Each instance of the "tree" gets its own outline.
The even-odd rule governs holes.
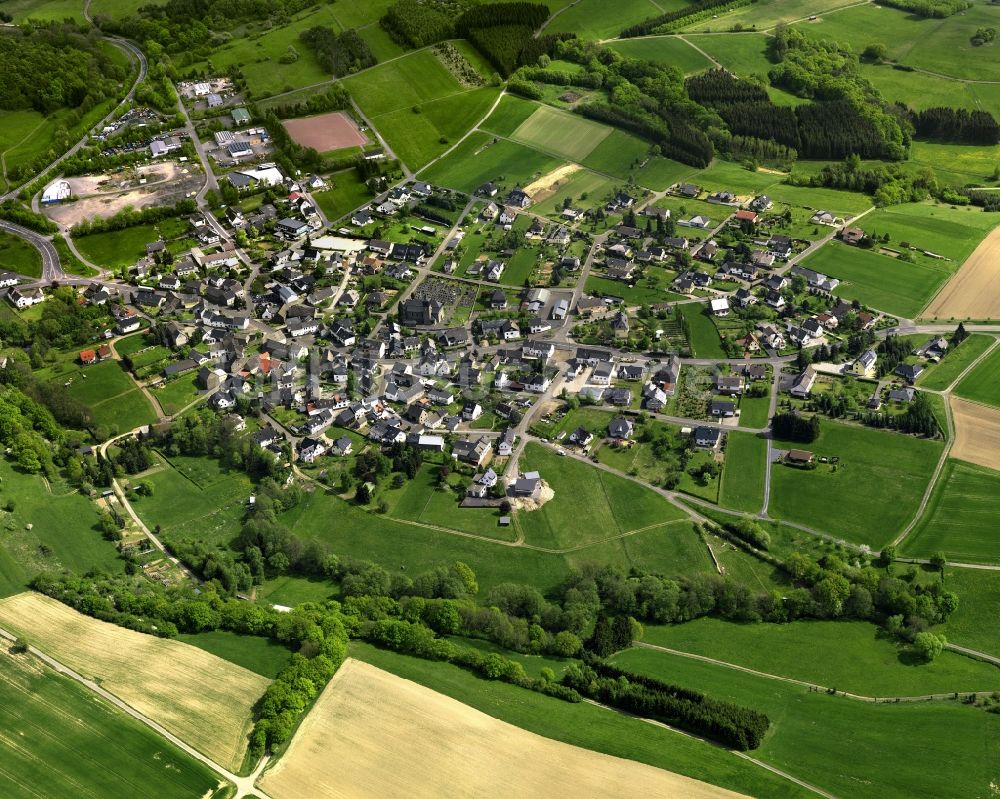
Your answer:
[[[880,62],[885,60],[888,55],[888,50],[887,46],[881,43],[873,43],[866,46],[862,54],[862,58],[875,62]]]
[[[944,572],[946,564],[946,558],[943,552],[936,552],[930,559],[930,565],[939,572],[942,582],[944,579]]]
[[[915,653],[922,661],[927,663],[931,662],[943,651],[944,647],[947,642],[945,636],[928,632],[920,632],[915,635],[913,645],[913,649]]]
[[[892,563],[896,557],[896,547],[891,544],[885,546],[882,550],[879,556],[878,563],[881,566],[888,572]]]

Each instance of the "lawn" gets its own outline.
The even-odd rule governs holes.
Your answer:
[[[690,329],[690,342],[693,355],[699,358],[717,358],[722,359],[728,357],[722,347],[719,332],[712,317],[708,311],[707,306],[701,303],[691,303],[677,306],[683,312]]]
[[[823,420],[819,439],[809,444],[775,441],[775,446],[782,449],[806,447],[818,456],[839,457],[838,465],[819,464],[815,470],[805,470],[777,463],[772,470],[772,485],[769,509],[772,516],[800,523],[858,544],[865,544],[879,550],[911,519],[928,484],[943,446],[941,442]],[[886,486],[892,486],[892,494],[886,493]]]
[[[762,397],[749,397],[745,396],[740,399],[739,406],[740,413],[739,420],[741,426],[756,428],[764,428],[769,424],[770,392]]]
[[[703,71],[712,67],[712,63],[685,40],[675,37],[664,36],[655,38],[622,40],[611,44],[610,48],[629,58],[652,61],[664,65],[675,66],[686,74]]]
[[[880,634],[877,625],[862,621],[800,621],[784,624],[751,623],[741,624],[713,618],[702,618],[685,624],[646,627],[643,642],[708,657],[770,674],[787,677],[866,696],[913,696],[954,691],[991,690],[996,684],[996,667],[947,651],[930,664],[913,665],[900,645]]]
[[[495,181],[511,189],[516,185],[526,186],[534,179],[552,171],[562,164],[560,160],[527,147],[502,139],[494,143],[488,133],[474,132],[451,153],[421,173],[421,177],[431,183],[467,192],[471,192],[487,181]]]
[[[199,394],[197,383],[197,373],[193,372],[186,375],[182,375],[165,383],[162,387],[150,390],[157,400],[164,414],[168,416],[175,415],[198,398]]]
[[[0,231],[0,271],[10,271],[33,278],[41,278],[42,266],[41,255],[33,246],[19,237]]]
[[[803,261],[803,265],[822,273],[839,278],[842,282],[833,293],[847,300],[856,299],[869,306],[890,314],[906,318],[915,318],[952,274],[946,261],[927,261],[919,263],[907,263],[891,257],[834,242],[830,242]]]
[[[5,737],[3,768],[0,772],[0,793],[7,799],[76,799],[80,797],[101,797],[105,799],[130,799],[138,794],[173,799],[186,799],[197,796],[207,799],[229,795],[227,789],[218,789],[218,775],[177,748],[157,733],[103,701],[86,688],[46,667],[31,655],[11,656],[5,651],[0,654],[0,725]]]
[[[246,635],[220,630],[177,635],[175,640],[192,645],[219,657],[273,680],[289,662],[292,652],[288,647],[272,639],[259,636]]]
[[[157,241],[160,237],[156,225],[146,224],[118,230],[75,237],[74,242],[82,255],[89,261],[103,267],[114,269],[134,265],[137,260],[145,255],[145,248],[147,244]]]
[[[541,735],[612,755],[642,762],[716,784],[744,794],[772,798],[813,796],[803,789],[722,749],[631,717],[614,713],[587,703],[569,703],[497,681],[486,681],[452,664],[424,660],[380,649],[355,640],[350,647],[350,655],[457,699],[492,716]]]
[[[329,189],[311,194],[319,207],[332,224],[362,205],[371,199],[372,195],[366,184],[354,168],[340,172],[334,173],[327,180],[328,184],[332,184]]]
[[[716,699],[733,702],[768,713],[773,728],[754,756],[837,796],[877,796],[886,799],[910,799],[915,796],[988,796],[1000,755],[1000,717],[953,702],[874,705],[825,694],[685,658],[637,648],[614,656],[615,664],[705,693]],[[962,763],[962,768],[942,768],[943,763]]]
[[[529,444],[521,458],[522,471],[539,471],[556,496],[537,510],[517,513],[515,520],[527,543],[548,548],[565,549],[621,536],[634,531],[684,519],[684,513],[642,485],[591,467],[575,459],[560,457],[551,450],[536,444]]]
[[[962,379],[954,389],[954,393],[963,398],[995,407],[1000,407],[1000,361],[1000,348],[996,348],[988,355],[970,372]]]
[[[760,512],[764,497],[764,483],[767,453],[767,441],[752,434],[734,431],[727,435],[725,467],[721,481],[720,502],[722,506],[752,513]]]
[[[941,551],[950,560],[984,563],[997,563],[1000,559],[1000,538],[996,536],[997,501],[1000,496],[1000,472],[962,461],[950,459],[943,469],[921,521],[904,542],[901,549],[908,556],[927,558]]]
[[[650,288],[641,282],[631,286],[620,281],[607,278],[593,274],[588,277],[585,286],[586,293],[593,296],[602,296],[619,298],[628,306],[638,306],[680,299],[681,297],[665,288]]]
[[[992,337],[979,334],[973,334],[968,337],[956,348],[951,348],[946,355],[939,363],[930,365],[918,376],[917,383],[920,387],[935,390],[943,390],[947,388],[981,355],[985,352],[994,341]]]
[[[538,149],[558,155],[572,161],[581,162],[603,141],[611,134],[613,128],[585,118],[579,115],[542,105],[537,107],[535,111],[510,134],[510,138]]]

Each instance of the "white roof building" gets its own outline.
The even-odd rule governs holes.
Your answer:
[[[57,180],[47,186],[44,190],[41,199],[42,204],[56,203],[71,197],[72,191],[70,184],[64,180]]]

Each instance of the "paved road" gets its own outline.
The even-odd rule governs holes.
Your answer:
[[[68,677],[85,687],[115,707],[153,730],[189,756],[205,765],[237,787],[234,799],[255,795],[261,799],[271,799],[263,792],[253,785],[268,761],[268,756],[264,757],[251,775],[244,777],[238,776],[209,758],[170,732],[157,722],[151,719],[92,681],[33,646],[28,646],[28,652],[41,660],[58,673]],[[5,629],[0,628],[0,636],[14,642],[17,637]]]
[[[36,248],[40,253],[42,260],[42,281],[49,282],[56,280],[60,280],[65,277],[58,254],[51,240],[44,236],[20,225],[0,219],[0,229],[23,239]]]

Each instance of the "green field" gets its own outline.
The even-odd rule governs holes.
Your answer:
[[[690,26],[692,31],[729,29],[738,24],[746,28],[754,27],[758,30],[766,30],[780,23],[788,23],[808,16],[825,14],[852,4],[851,0],[759,0],[751,6],[744,6],[720,15],[718,19],[705,20]]]
[[[572,161],[581,162],[606,138],[610,135],[612,128],[577,115],[547,106],[538,106],[535,111],[510,134],[510,138]]]
[[[544,29],[545,33],[574,32],[581,39],[599,39],[614,38],[626,27],[669,10],[682,7],[684,3],[677,0],[660,1],[655,3],[650,0],[618,0],[613,3],[608,3],[603,0],[579,0],[550,22]]]
[[[1000,349],[995,349],[980,362],[980,363],[960,381],[953,391],[957,396],[996,407],[1000,407],[1000,353]]]
[[[804,681],[824,687],[872,697],[913,696],[940,693],[991,690],[997,683],[996,667],[948,651],[929,664],[914,665],[901,645],[880,635],[877,625],[861,621],[800,621],[784,624],[740,624],[712,618],[702,618],[685,624],[646,627],[643,639],[645,643],[712,658],[765,673]]]
[[[585,285],[586,293],[593,296],[604,296],[621,298],[626,306],[639,306],[645,304],[653,304],[673,300],[680,299],[681,295],[676,294],[663,287],[655,288],[650,288],[641,282],[631,286],[620,281],[591,274],[588,278]]]
[[[472,192],[484,183],[491,180],[512,188],[516,185],[526,186],[534,179],[550,172],[562,164],[560,160],[527,147],[502,139],[493,143],[493,137],[484,132],[474,132],[451,153],[421,173],[421,177],[435,185],[441,185],[467,192]]]
[[[683,311],[690,328],[690,344],[694,356],[700,358],[727,358],[726,354],[722,347],[719,332],[712,317],[707,310],[707,306],[701,303],[692,303],[678,306]]]
[[[768,713],[773,728],[753,756],[838,796],[872,796],[910,799],[915,796],[989,796],[990,784],[996,779],[1000,744],[1000,717],[952,701],[909,704],[871,704],[825,694],[681,657],[635,648],[615,656],[614,662],[623,667],[706,693],[716,699],[735,702]],[[963,768],[942,768],[943,763],[963,763]]]
[[[760,512],[764,497],[764,483],[767,452],[767,441],[749,433],[734,431],[728,434],[726,446],[726,463],[721,483],[720,496],[720,504],[727,507],[752,513]]]
[[[175,640],[190,644],[270,679],[274,679],[288,663],[292,653],[287,647],[273,639],[259,636],[245,635],[219,630],[215,631],[177,635]]]
[[[370,116],[377,116],[398,110],[409,109],[413,106],[460,92],[463,88],[431,51],[416,51],[390,63],[383,64],[357,75],[344,78],[343,83],[352,93],[364,112]]]
[[[902,551],[909,556],[926,558],[942,551],[949,560],[996,564],[1000,558],[1000,541],[995,532],[997,501],[1000,496],[1000,472],[958,460],[949,460],[943,469],[921,521],[904,541]]]
[[[5,652],[0,655],[0,728],[4,730],[3,766],[0,770],[0,793],[7,799],[77,799],[81,797],[100,797],[104,799],[126,799],[140,795],[180,799],[221,797],[229,792],[218,788],[218,777],[205,766],[186,755],[148,727],[117,710],[84,687],[44,666],[31,655],[10,656]]]
[[[157,226],[148,224],[118,230],[77,237],[73,239],[79,251],[86,259],[99,266],[114,269],[135,264],[145,253],[145,246],[160,239]]]
[[[1000,632],[996,624],[997,615],[1000,611],[1000,585],[995,572],[976,569],[946,568],[946,587],[959,596],[959,606],[949,619],[946,626],[947,636],[950,642],[1000,656]]]
[[[987,234],[999,222],[993,215],[973,206],[955,207],[927,202],[898,205],[879,209],[865,216],[861,224],[867,232],[890,235],[889,247],[898,247],[902,241],[922,251],[930,251],[950,259],[957,264],[964,262]]]
[[[318,192],[311,194],[321,210],[332,223],[361,206],[371,199],[372,195],[365,182],[354,168],[332,174],[327,180],[330,189]]]
[[[659,37],[655,38],[622,40],[609,46],[614,50],[629,58],[647,60],[666,65],[675,66],[686,74],[698,72],[711,68],[711,62],[686,41],[676,37]]]
[[[33,278],[41,278],[42,268],[42,262],[40,253],[31,244],[18,237],[0,230],[0,271],[10,271]]]
[[[907,263],[891,257],[845,245],[834,241],[823,246],[803,261],[803,265],[822,273],[839,278],[842,282],[833,292],[847,300],[856,300],[889,314],[914,319],[933,297],[953,272],[946,261],[924,261],[917,263]]]
[[[150,390],[166,416],[174,416],[197,399],[199,395],[199,389],[197,385],[197,371],[184,375],[182,375],[167,382],[161,387]]]
[[[59,380],[70,381],[68,393],[91,408],[95,425],[124,432],[156,421],[157,416],[149,402],[117,361],[105,361],[94,365],[83,367],[60,375]]]
[[[981,355],[987,350],[993,341],[992,337],[973,333],[956,348],[950,349],[948,353],[939,363],[930,365],[918,376],[917,383],[920,387],[935,390],[943,390],[947,388]]]
[[[538,103],[509,94],[505,94],[496,108],[482,124],[481,129],[509,138],[518,128],[523,123],[539,109]]]
[[[772,798],[814,796],[803,789],[726,751],[696,739],[585,703],[572,704],[497,681],[485,681],[451,664],[423,660],[379,649],[355,640],[350,647],[350,655],[454,698],[497,718],[541,735],[585,748],[645,763],[716,784],[744,794]]]
[[[772,483],[769,510],[772,516],[800,523],[858,544],[867,544],[877,550],[890,540],[914,515],[932,474],[943,445],[940,441],[924,439],[857,426],[842,424],[823,419],[819,439],[807,445],[794,442],[775,441],[774,446],[781,449],[806,447],[819,456],[840,457],[835,472],[831,465],[821,464],[814,470],[805,470],[777,463],[772,470]],[[884,488],[892,485],[891,496]]]
[[[990,147],[918,141],[912,144],[909,163],[915,168],[931,168],[940,179],[962,187],[968,183],[979,183],[990,180],[998,159]]]
[[[73,0],[7,0],[4,5],[4,10],[13,16],[15,23],[19,24],[29,19],[45,22],[60,22],[67,18],[71,18],[80,24],[84,24],[83,5]]]
[[[620,186],[619,182],[587,170],[579,170],[571,175],[552,195],[533,206],[532,210],[537,214],[559,216],[562,211],[562,205],[566,198],[572,198],[574,206],[585,210],[603,206],[605,199],[615,187]]]

